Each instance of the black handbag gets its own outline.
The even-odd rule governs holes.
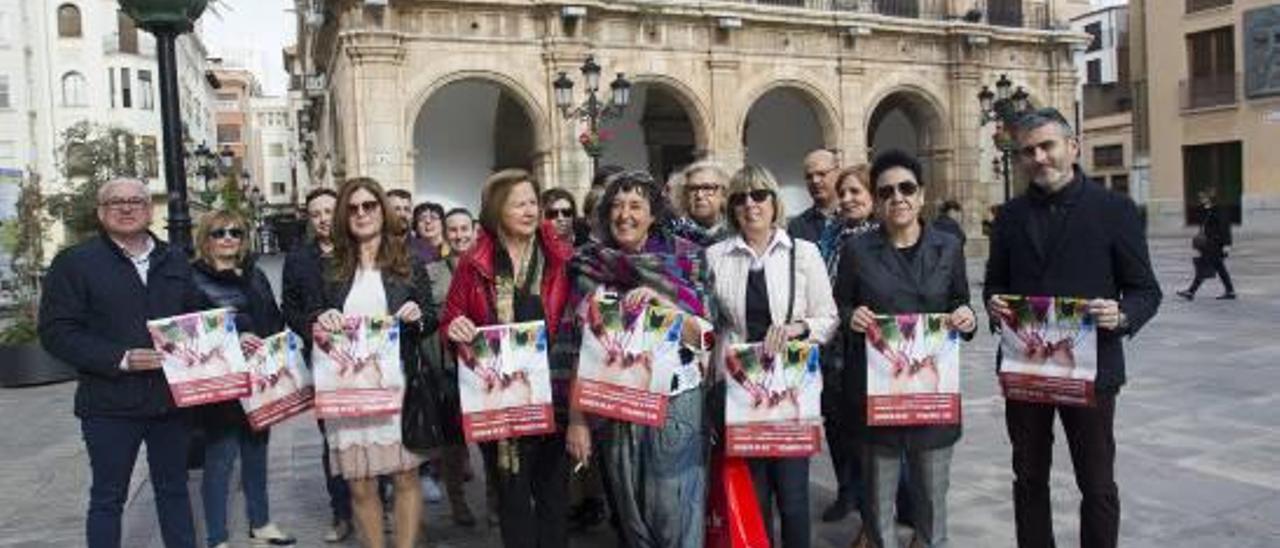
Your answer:
[[[443,429],[440,411],[439,391],[426,363],[419,357],[418,363],[406,372],[406,382],[401,413],[402,443],[407,449],[418,452],[423,452],[445,445],[447,440]],[[410,352],[418,353],[417,344],[408,342],[406,337],[402,342]]]

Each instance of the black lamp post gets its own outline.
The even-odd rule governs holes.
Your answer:
[[[157,49],[164,162],[168,207],[168,242],[191,254],[192,249],[191,224],[187,193],[186,171],[183,154],[182,133],[176,55],[176,37],[193,29],[193,23],[205,10],[208,0],[119,0],[120,7],[137,25],[155,36]]]
[[[581,68],[587,94],[586,100],[582,104],[575,106],[573,92],[574,82],[568,77],[566,72],[560,72],[558,77],[553,83],[556,104],[566,119],[579,119],[588,123],[588,131],[579,136],[579,142],[591,158],[593,176],[598,168],[604,145],[599,130],[599,124],[603,120],[620,116],[630,103],[631,84],[620,71],[610,86],[611,95],[608,103],[602,102],[598,94],[602,67],[596,63],[594,56],[589,56]]]
[[[1014,84],[1002,73],[995,85],[996,89],[994,94],[986,84],[977,95],[981,109],[981,126],[996,121],[995,143],[1002,153],[1004,192],[1004,201],[1008,201],[1011,194],[1011,179],[1010,166],[1012,153],[1016,148],[1016,144],[1010,132],[1013,123],[1021,116],[1029,110],[1029,95],[1020,85],[1011,93]]]

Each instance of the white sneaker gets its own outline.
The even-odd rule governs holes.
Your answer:
[[[423,476],[421,481],[425,500],[429,503],[434,504],[441,503],[444,499],[444,494],[436,481],[429,476]]]
[[[269,523],[261,527],[250,530],[249,536],[254,546],[289,546],[296,543],[296,539],[282,531],[275,523]]]

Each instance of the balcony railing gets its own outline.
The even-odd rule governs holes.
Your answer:
[[[1232,0],[1186,0],[1186,13],[1191,13],[1229,6],[1232,4]]]
[[[1082,114],[1085,119],[1089,119],[1123,113],[1132,112],[1133,100],[1132,91],[1127,83],[1119,82],[1104,84],[1088,84],[1083,87],[1083,109]]]
[[[1180,81],[1181,106],[1183,110],[1191,110],[1235,105],[1238,101],[1238,94],[1240,73],[1224,73],[1211,75],[1194,77]]]
[[[989,11],[981,8],[974,10],[978,17],[964,13],[948,13],[947,0],[724,0],[733,3],[768,6],[789,7],[811,10],[869,14],[912,19],[933,20],[968,20],[1006,27],[1049,28],[1044,5],[1032,5],[1025,11],[1021,2],[988,2]]]

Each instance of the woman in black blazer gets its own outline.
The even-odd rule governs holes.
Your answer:
[[[854,546],[896,546],[893,509],[902,455],[906,455],[909,487],[914,497],[916,542],[923,546],[942,546],[947,542],[945,499],[948,487],[951,449],[960,436],[960,426],[867,427],[866,415],[866,368],[865,333],[878,315],[912,313],[948,313],[948,326],[970,339],[976,328],[975,315],[970,306],[964,254],[958,239],[921,223],[920,211],[925,201],[918,160],[896,149],[878,156],[870,170],[881,229],[847,242],[842,253],[835,296],[843,324],[848,330],[844,384],[858,436],[864,440],[862,459],[865,488],[862,509],[863,530]]]

